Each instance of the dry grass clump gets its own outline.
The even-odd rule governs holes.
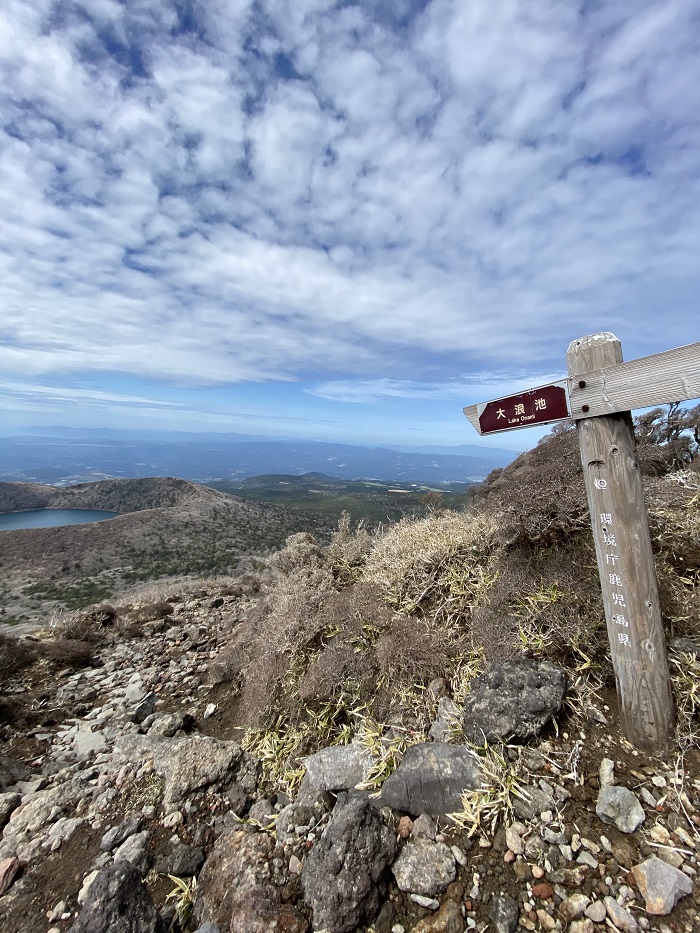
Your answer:
[[[78,640],[96,645],[104,642],[106,637],[106,629],[114,623],[117,614],[115,608],[111,604],[103,603],[81,611],[54,610],[46,626],[39,634],[39,638]]]
[[[459,652],[467,647],[457,638],[446,637],[445,631],[435,628],[428,620],[421,618],[399,617],[394,619],[387,631],[378,639],[376,646],[376,658],[379,669],[388,676],[392,683],[426,683],[435,678],[444,676],[446,670]]]
[[[655,556],[662,614],[669,636],[700,636],[700,494],[693,484],[687,482],[687,471],[680,471],[649,482],[647,496],[650,530]]]
[[[31,665],[39,657],[38,645],[34,642],[0,634],[0,687],[9,686],[8,678]]]
[[[221,657],[219,677],[240,684],[240,715],[245,725],[258,725],[266,712],[269,718],[289,676],[301,659],[313,650],[313,645],[323,630],[324,622],[317,617],[325,599],[333,590],[333,575],[317,542],[308,533],[299,533],[289,537],[285,548],[271,556],[269,564],[272,575],[265,597],[243,625],[236,629]]]
[[[669,654],[669,662],[676,709],[676,732],[677,742],[682,751],[700,746],[700,654],[689,651],[673,650]]]
[[[299,699],[305,704],[312,706],[325,702],[337,693],[340,685],[355,684],[366,684],[369,689],[362,692],[369,696],[380,678],[374,648],[383,631],[390,625],[392,614],[375,588],[368,584],[356,583],[328,594],[314,621],[315,639],[306,658],[303,671],[295,685]]]
[[[339,521],[338,529],[333,535],[326,552],[326,556],[332,570],[336,584],[342,586],[347,585],[359,579],[363,568],[373,543],[372,535],[366,529],[363,522],[360,522],[355,530],[352,529],[349,512],[343,511]]]
[[[382,591],[385,599],[399,612],[406,615],[418,612],[431,617],[434,623],[450,623],[464,616],[478,601],[494,580],[490,572],[491,557],[496,549],[498,520],[484,511],[434,513],[417,521],[406,519],[391,527],[377,540],[367,560],[362,578],[377,585]]]
[[[501,534],[508,541],[522,540],[537,546],[560,541],[581,530],[590,527],[586,493],[576,431],[573,427],[563,429],[542,439],[537,447],[518,458],[505,469],[492,471],[481,489],[481,498],[488,500],[488,508],[501,514]]]
[[[83,641],[59,638],[48,640],[37,640],[7,636],[0,633],[0,690],[5,690],[11,685],[9,681],[20,672],[29,668],[37,662],[44,662],[56,668],[78,668],[88,666],[94,658],[95,645]]]

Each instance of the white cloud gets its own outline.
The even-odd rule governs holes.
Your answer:
[[[337,380],[317,385],[306,390],[312,395],[338,402],[366,404],[373,404],[382,399],[406,399],[447,400],[459,402],[462,406],[505,396],[567,378],[565,373],[523,373],[508,371],[476,372],[464,377],[446,382],[413,381],[382,378],[370,380]]]
[[[313,376],[324,398],[369,398],[385,394],[453,392],[443,375],[485,366],[557,369],[570,339],[595,330],[617,329],[630,356],[693,340],[698,277],[700,113],[694,92],[700,82],[700,56],[691,0],[585,8],[536,0],[483,5],[434,0],[420,13],[408,3],[375,20],[363,5],[336,6],[328,0],[264,4],[205,2],[193,8],[198,30],[183,28],[171,4],[85,1],[80,17],[68,5],[10,0],[0,14],[0,78],[7,120],[0,138],[0,364],[7,373],[34,375],[104,370],[199,383]]]

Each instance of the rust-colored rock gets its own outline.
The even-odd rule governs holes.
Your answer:
[[[457,903],[461,903],[465,893],[464,885],[458,881],[453,881],[447,886],[446,896]]]
[[[6,892],[13,882],[19,870],[21,863],[16,857],[10,857],[0,861],[0,896]]]
[[[546,900],[552,898],[554,892],[552,886],[545,882],[542,882],[533,886],[532,893],[537,897],[543,900]]]

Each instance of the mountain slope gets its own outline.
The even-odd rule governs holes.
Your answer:
[[[206,487],[178,479],[128,479],[111,480],[62,489],[24,484],[0,484],[0,511],[34,508],[90,508],[121,512],[115,519],[91,524],[17,530],[0,532],[0,617],[34,619],[46,611],[48,602],[73,609],[111,595],[134,581],[190,574],[234,573],[250,566],[254,558],[281,546],[291,533],[310,529],[324,538],[330,533],[326,520],[233,497]]]

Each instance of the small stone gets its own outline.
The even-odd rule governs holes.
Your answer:
[[[536,913],[541,929],[547,933],[554,930],[556,927],[556,922],[553,917],[548,914],[546,910],[542,909],[538,909]]]
[[[462,849],[455,845],[450,846],[450,850],[457,863],[462,867],[466,867],[468,863],[467,857],[466,856]]]
[[[512,863],[516,861],[517,856],[512,850],[508,849],[504,855],[504,862],[508,863]]]
[[[574,921],[570,924],[568,933],[594,933],[594,923],[588,918],[587,918]]]
[[[540,866],[534,864],[531,869],[532,875],[534,879],[540,879],[544,877],[545,873],[544,869]]]
[[[596,804],[596,813],[604,823],[613,824],[623,833],[633,833],[645,821],[645,813],[633,792],[621,786],[606,786],[601,787]]]
[[[629,841],[623,839],[612,846],[612,854],[616,861],[622,866],[629,868],[636,862],[636,854],[634,848]]]
[[[204,719],[207,719],[214,715],[217,709],[217,704],[213,703],[208,703],[205,708],[203,716],[204,716]]]
[[[597,900],[587,906],[584,912],[587,917],[592,921],[597,924],[605,922],[606,912],[605,904],[601,901]]]
[[[412,893],[409,896],[413,902],[427,909],[436,910],[440,907],[438,900],[430,897]]]
[[[615,784],[614,769],[614,762],[610,759],[604,757],[601,761],[599,768],[599,779],[600,787],[611,786]]]
[[[89,891],[91,885],[99,873],[97,869],[92,871],[84,877],[77,899],[79,906],[83,904]]]
[[[637,922],[631,913],[625,908],[618,904],[616,900],[610,896],[604,897],[604,903],[608,916],[613,924],[623,933],[638,933],[639,928]]]
[[[114,853],[114,862],[125,861],[131,863],[140,873],[143,878],[146,875],[150,866],[150,858],[147,851],[149,836],[148,831],[144,831],[131,836],[122,843]]]
[[[181,825],[184,821],[183,814],[179,811],[175,811],[165,816],[161,824],[166,828],[173,828],[176,826]]]
[[[559,908],[562,915],[567,921],[572,921],[581,917],[590,903],[590,897],[580,893],[575,893],[562,902]]]
[[[397,828],[398,836],[403,839],[408,839],[411,834],[413,822],[410,816],[405,815],[400,818]]]
[[[300,860],[296,855],[292,855],[289,861],[289,870],[291,874],[297,875],[301,873],[302,869],[302,864]]]
[[[598,860],[589,852],[585,850],[581,850],[576,858],[576,863],[586,865],[594,869],[598,868]]]
[[[22,800],[21,794],[13,792],[0,793],[0,831],[4,827],[13,811],[18,808]]]
[[[506,844],[511,851],[516,855],[522,855],[524,850],[524,845],[522,837],[525,827],[521,824],[515,823],[514,824],[506,828],[505,835]],[[522,830],[519,829],[522,825]]]
[[[452,900],[447,900],[433,916],[429,916],[420,921],[412,928],[411,933],[463,933],[465,924],[458,904]]]
[[[659,850],[659,857],[668,864],[677,869],[682,869],[684,861],[682,854],[676,850],[671,848]]]
[[[647,913],[655,915],[665,915],[670,913],[680,899],[692,893],[692,882],[685,874],[657,857],[653,856],[632,868],[634,878],[645,901],[645,908]]]
[[[491,898],[488,917],[492,920],[497,933],[513,933],[517,928],[520,916],[518,905],[512,898],[507,895],[496,895]]]
[[[423,838],[405,844],[391,869],[400,890],[424,895],[433,896],[444,892],[450,882],[455,880],[456,870],[454,858],[449,848],[444,843],[435,843]]]
[[[649,838],[653,841],[662,845],[668,845],[671,841],[671,837],[669,832],[663,824],[657,823],[650,828],[648,832]]]
[[[449,884],[446,893],[447,897],[461,904],[464,898],[465,892],[465,887],[460,881],[454,881]]]
[[[59,921],[62,917],[66,910],[66,902],[62,900],[55,905],[52,911],[48,912],[48,918],[49,922],[53,923]]]
[[[546,900],[552,898],[554,892],[552,886],[545,882],[542,882],[533,886],[532,891],[533,895],[543,900]]]
[[[436,829],[434,822],[427,814],[421,814],[413,823],[411,833],[412,837],[416,839],[423,838],[431,841],[435,841]]]

